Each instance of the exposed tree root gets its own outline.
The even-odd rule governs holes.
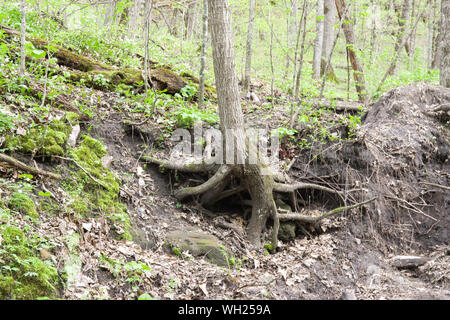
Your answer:
[[[154,164],[158,165],[163,168],[188,173],[198,173],[210,171],[212,169],[217,165],[214,164],[209,164],[203,161],[202,162],[198,162],[183,164],[172,162],[165,161],[154,158],[150,156],[143,155],[141,158],[145,162]]]
[[[271,241],[272,247],[272,251],[275,251],[278,245],[278,234],[280,221],[297,221],[316,225],[323,219],[348,210],[362,206],[373,201],[378,198],[373,198],[369,200],[349,206],[339,207],[316,217],[303,215],[296,213],[279,213],[273,198],[273,192],[292,193],[300,189],[310,189],[322,191],[337,195],[343,200],[343,192],[339,191],[323,186],[311,183],[298,183],[288,184],[275,182],[275,176],[268,174],[262,174],[267,167],[264,163],[241,166],[221,165],[214,175],[204,183],[194,187],[181,188],[174,193],[175,197],[181,200],[191,196],[197,196],[202,195],[208,198],[207,205],[211,205],[219,201],[244,191],[248,191],[252,200],[242,200],[253,208],[247,230],[247,236],[249,241],[256,246],[261,246],[261,241],[260,236],[266,225],[266,221],[270,217],[273,221],[272,237]],[[205,173],[212,170],[214,166],[208,166],[203,163],[181,164],[172,163],[147,156],[142,156],[143,160],[153,164],[161,166],[168,169],[191,173]],[[239,177],[244,184],[224,191],[230,180],[229,177],[232,173],[234,176]],[[207,194],[212,192],[212,198]],[[204,200],[201,205],[205,205]]]
[[[12,157],[6,155],[2,153],[0,153],[0,162],[5,162],[21,170],[37,175],[45,176],[51,178],[51,179],[60,180],[61,176],[57,174],[43,170],[29,166],[18,160]]]
[[[328,218],[339,213],[345,212],[351,209],[357,208],[374,201],[379,197],[375,197],[368,200],[349,206],[339,207],[318,216],[312,216],[304,215],[296,213],[278,214],[280,221],[296,221],[316,225],[324,218]]]
[[[232,168],[226,165],[222,165],[214,175],[207,181],[199,186],[193,187],[184,188],[180,189],[175,192],[175,197],[181,200],[186,198],[190,196],[199,195],[204,193],[218,184],[224,179],[232,172]]]

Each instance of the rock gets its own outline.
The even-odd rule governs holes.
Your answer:
[[[104,167],[108,169],[111,169],[111,164],[113,160],[113,157],[109,155],[106,155],[101,158],[101,162],[103,166]]]
[[[280,222],[280,226],[278,236],[279,239],[284,242],[294,240],[296,236],[295,231],[296,231],[296,227],[295,223],[289,222]]]
[[[366,273],[370,275],[377,275],[381,274],[381,270],[380,267],[379,267],[375,265],[372,264],[367,267]]]
[[[74,148],[76,145],[76,143],[78,136],[80,132],[80,125],[76,124],[78,125],[73,126],[72,131],[68,138],[67,143],[70,147]]]
[[[396,256],[391,259],[390,260],[391,265],[395,267],[400,269],[403,268],[416,268],[426,263],[429,259],[425,257],[415,256]]]
[[[142,229],[135,226],[134,225],[131,231],[131,234],[133,241],[139,245],[143,250],[151,250],[156,249],[157,243],[157,238],[153,232],[152,231],[148,232]]]
[[[169,233],[166,238],[166,239],[173,253],[173,248],[177,248],[182,251],[189,251],[190,254],[195,257],[203,256],[211,263],[225,267],[229,267],[228,255],[229,250],[222,245],[216,237],[196,231],[177,230]]]
[[[292,209],[290,205],[286,204],[283,200],[279,199],[278,198],[275,202],[275,203],[277,207],[277,208],[285,210],[289,212],[292,212]]]

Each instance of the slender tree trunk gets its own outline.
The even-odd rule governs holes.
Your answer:
[[[417,34],[416,30],[414,30],[409,42],[409,46],[410,70],[413,70],[414,66],[414,62],[416,49],[416,38]],[[414,22],[414,18],[416,11],[416,0],[412,0],[411,15],[410,22],[410,26],[411,28]]]
[[[372,65],[373,61],[373,56],[377,56],[378,54],[378,49],[377,38],[378,28],[377,30],[379,15],[379,5],[377,1],[378,0],[371,0],[372,10],[372,16],[371,14],[372,22],[371,32],[370,49],[370,54],[369,61]]]
[[[440,47],[442,51],[441,55],[440,74],[440,85],[450,89],[450,22],[449,24],[450,18],[450,0],[442,0],[441,7],[441,12],[443,24],[442,25],[442,42]]]
[[[268,1],[268,19],[269,27],[271,31],[270,44],[269,52],[270,56],[271,77],[271,100],[272,108],[274,105],[274,98],[275,100],[274,93],[274,86],[275,74],[274,70],[273,53],[273,43],[274,35],[272,21],[271,1],[269,0]]]
[[[21,42],[20,53],[21,57],[20,62],[20,66],[19,73],[22,78],[25,74],[25,49],[26,29],[26,0],[22,0],[21,3]]]
[[[336,8],[334,0],[325,0],[324,13],[325,17],[324,22],[324,26],[322,52],[322,58],[326,59],[329,56],[334,37],[334,29],[336,13]]]
[[[344,23],[342,27],[345,35],[347,45],[349,49],[349,56],[352,66],[356,89],[360,102],[365,103],[367,99],[366,87],[364,75],[362,67],[358,58],[355,51],[356,47],[355,38],[353,30],[353,25],[349,23]],[[346,5],[344,0],[335,0],[336,7],[341,20],[345,11]],[[343,18],[348,21],[351,20],[347,15]]]
[[[246,57],[245,72],[243,82],[243,87],[244,93],[250,92],[249,91],[251,79],[251,73],[252,51],[252,46],[254,29],[255,7],[255,0],[250,0],[249,19],[246,47]]]
[[[316,26],[316,37],[314,49],[313,66],[313,79],[320,79],[320,70],[322,53],[324,22],[324,0],[318,0],[317,3]]]
[[[428,17],[427,30],[427,61],[427,68],[430,69],[432,68],[432,61],[433,43],[433,31],[434,27],[433,20],[433,15],[432,10],[430,10]],[[431,5],[430,8],[431,9]]]
[[[203,0],[203,7],[202,30],[202,42],[200,60],[199,86],[199,99],[198,103],[200,110],[203,106],[204,102],[205,78],[206,53],[207,44],[208,20],[208,4],[207,0]]]
[[[397,35],[397,40],[395,44],[394,52],[398,52],[401,48],[401,44],[406,28],[409,24],[410,13],[411,5],[411,0],[404,0],[401,15],[399,21],[399,29]],[[397,64],[396,63],[390,71],[390,75],[391,75],[395,74],[397,66]],[[409,45],[409,41],[404,44],[405,49],[409,55],[410,50]]]
[[[109,26],[114,21],[116,8],[117,4],[117,0],[111,0],[107,8],[107,10],[105,14],[104,26]]]
[[[306,35],[307,9],[307,4],[306,0],[304,0],[303,4],[302,15],[302,19],[299,27],[302,28],[302,41],[299,60],[299,65],[298,70],[296,76],[295,82],[294,97],[297,102],[299,95],[301,78],[303,65],[303,60],[305,44]],[[293,124],[292,116],[291,114],[291,128]]]
[[[442,13],[442,8],[441,6],[440,15],[440,19],[439,23],[438,30],[437,29],[438,34],[435,38],[435,51],[433,59],[433,63],[432,67],[436,69],[440,68],[442,53],[441,46],[443,42],[443,35],[444,23],[443,19],[444,17]]]
[[[144,59],[144,78],[145,90],[147,91],[149,88],[149,84],[153,87],[151,83],[151,81],[150,68],[148,64],[149,58],[149,32],[152,19],[151,17],[153,6],[153,0],[146,0],[145,4],[144,17],[145,32],[144,39],[145,52]]]

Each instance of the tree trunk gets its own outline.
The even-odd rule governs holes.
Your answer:
[[[409,23],[411,4],[411,0],[404,0],[401,15],[399,21],[399,29],[397,35],[397,40],[395,45],[394,52],[396,52],[400,50],[401,43],[405,33],[406,27]],[[391,75],[395,74],[397,65],[395,64],[393,68],[390,71],[390,75]],[[408,41],[404,45],[407,52],[409,55],[410,50]]]
[[[255,6],[255,0],[250,0],[249,19],[246,47],[246,57],[245,72],[243,82],[243,87],[244,93],[248,93],[251,80],[251,68],[252,52],[253,32],[254,28]]]
[[[352,24],[348,23],[344,23],[342,27],[345,35],[346,41],[348,48],[349,56],[352,66],[355,83],[356,88],[360,102],[365,103],[367,99],[366,88],[365,82],[364,75],[361,65],[355,51],[355,38],[353,30]],[[335,0],[336,6],[340,20],[345,11],[346,5],[344,0]],[[350,17],[347,16],[343,18],[347,21],[351,21]]]
[[[440,15],[440,19],[438,29],[438,34],[435,39],[435,52],[434,54],[432,67],[436,69],[440,68],[442,53],[441,46],[443,42],[443,34],[444,24],[443,19],[442,8],[441,6]]]
[[[213,52],[213,60],[216,84],[221,130],[225,139],[225,145],[229,145],[230,137],[233,137],[232,131],[234,130],[240,133],[233,135],[236,139],[234,146],[234,154],[245,154],[246,148],[244,128],[244,122],[242,110],[240,103],[240,97],[238,83],[235,70],[234,53],[232,38],[231,18],[229,9],[228,0],[208,0],[209,20]],[[273,186],[273,177],[269,175],[263,175],[261,171],[263,167],[261,164],[252,165],[239,163],[235,161],[232,167],[234,173],[242,178],[243,182],[248,189],[252,199],[253,207],[247,233],[250,242],[259,247],[261,246],[261,232],[265,225],[267,219],[272,213],[275,217],[277,211],[273,212],[274,204],[272,192]]]
[[[107,10],[105,14],[104,26],[109,26],[112,22],[113,24],[116,8],[117,4],[117,0],[111,0],[107,8]]]
[[[208,5],[207,0],[203,0],[203,7],[202,30],[202,42],[200,60],[199,84],[199,88],[198,90],[199,94],[199,98],[198,105],[200,109],[203,107],[204,99],[205,77],[206,54],[207,43],[208,21]]]
[[[324,22],[323,41],[322,50],[322,58],[327,59],[330,53],[334,37],[334,28],[336,13],[336,8],[334,0],[325,0],[324,13],[325,17]]]
[[[322,47],[323,43],[323,39],[324,21],[323,17],[324,15],[324,0],[318,0],[317,3],[316,26],[316,37],[314,49],[313,66],[313,79],[320,79],[320,70],[322,53],[323,49]]]
[[[441,12],[443,24],[442,25],[442,42],[440,47],[442,51],[441,55],[440,76],[440,85],[450,89],[450,23],[448,22],[450,19],[450,0],[442,0],[441,7]]]
[[[21,37],[20,56],[21,56],[19,73],[22,78],[25,74],[25,49],[26,29],[26,0],[22,0],[21,5]]]

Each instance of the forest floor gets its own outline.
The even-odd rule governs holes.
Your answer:
[[[384,239],[391,251],[382,250],[378,244],[379,239],[361,236],[362,225],[361,212],[352,217],[352,213],[333,219],[323,225],[321,231],[299,236],[289,242],[281,242],[277,254],[253,251],[245,239],[245,223],[241,207],[225,206],[213,214],[189,202],[181,204],[171,194],[178,184],[173,177],[139,161],[141,151],[155,142],[162,129],[157,123],[110,107],[117,104],[118,93],[92,90],[91,101],[99,101],[94,117],[82,125],[82,131],[103,142],[108,151],[110,163],[105,164],[122,182],[120,195],[128,210],[132,223],[134,241],[116,240],[111,234],[110,226],[101,218],[72,218],[61,214],[53,215],[41,212],[40,223],[33,227],[36,234],[46,238],[51,237],[55,246],[49,257],[57,267],[62,269],[71,253],[64,239],[66,235],[76,233],[80,236],[76,251],[80,260],[64,289],[60,290],[58,296],[65,299],[135,299],[145,293],[156,299],[389,299],[450,299],[449,273],[450,249],[446,231],[432,243],[407,250],[396,242]],[[187,252],[180,257],[165,249],[166,235],[173,230],[198,231],[212,235],[232,251],[236,263],[230,268],[216,266],[199,257],[193,257]],[[397,251],[405,255],[424,256],[429,259],[423,266],[401,270],[392,265],[391,259]],[[278,114],[282,120],[288,118],[285,107],[273,111],[274,117],[265,124],[276,127]],[[262,119],[266,111],[262,108],[247,112],[246,119]],[[45,188],[57,196],[59,187],[57,182],[47,182]],[[129,266],[133,261],[147,265],[149,270],[138,270]],[[13,218],[18,225],[27,223],[21,214]],[[147,122],[138,126],[129,125],[130,118],[134,122]],[[237,228],[226,228],[224,222],[233,223]],[[14,178],[7,170],[2,177]],[[45,168],[50,168],[47,163],[40,164]],[[295,178],[296,164],[291,177]],[[66,205],[57,199],[60,206]]]

